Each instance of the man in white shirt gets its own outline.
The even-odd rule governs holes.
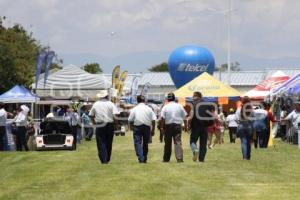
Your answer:
[[[183,152],[181,138],[181,132],[182,134],[181,126],[184,121],[184,126],[185,132],[187,129],[187,119],[186,121],[187,114],[183,107],[179,104],[175,102],[175,96],[173,93],[169,93],[166,99],[170,102],[162,108],[161,115],[161,128],[165,130],[164,132],[165,134],[165,142],[164,151],[163,162],[169,162],[170,160],[171,155],[172,151],[172,137],[174,141],[175,151],[175,156],[177,160],[178,163],[183,162]]]
[[[4,141],[6,133],[6,128],[7,112],[5,110],[5,106],[4,104],[0,102],[0,151],[4,151],[5,149]]]
[[[135,151],[138,158],[139,163],[147,163],[148,147],[148,145],[150,137],[150,131],[152,136],[154,136],[155,130],[155,124],[156,116],[152,109],[148,106],[145,103],[145,99],[144,97],[139,95],[137,98],[138,105],[131,110],[128,120],[130,123],[132,127],[133,124],[133,134]]]
[[[16,141],[16,145],[17,151],[22,151],[23,147],[24,147],[26,151],[29,151],[29,149],[27,145],[26,136],[27,130],[26,128],[28,124],[27,120],[27,116],[29,111],[29,109],[27,106],[23,105],[21,105],[19,109],[19,111],[17,115],[14,119],[14,121],[16,124],[17,128]]]
[[[67,109],[63,117],[69,124],[70,125],[73,137],[73,149],[76,150],[77,148],[77,143],[80,143],[80,137],[78,137],[78,132],[79,116],[76,111],[74,111],[71,107],[67,106],[66,109]]]
[[[300,127],[299,128],[300,122],[300,97],[298,100],[294,102],[295,108],[284,120],[285,121],[290,121],[292,124],[292,131],[294,135],[296,141],[299,138],[295,137],[298,135],[298,131]]]
[[[99,158],[102,164],[108,164],[111,158],[112,145],[113,141],[114,133],[114,122],[116,118],[115,115],[119,114],[119,112],[117,108],[112,102],[108,100],[108,92],[109,91],[105,90],[97,94],[97,97],[100,98],[100,101],[95,102],[90,111],[89,115],[92,120],[95,125],[96,123],[96,138],[98,153]]]
[[[233,108],[230,108],[229,112],[230,112],[228,116],[226,117],[226,121],[229,131],[230,143],[235,143],[236,138],[237,134],[238,121]]]

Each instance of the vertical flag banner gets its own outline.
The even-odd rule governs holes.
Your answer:
[[[120,70],[120,66],[118,65],[113,69],[112,76],[112,88],[113,88],[117,89],[118,83],[119,85]]]
[[[138,77],[134,77],[133,82],[132,80],[131,91],[131,95],[130,100],[131,98],[130,102],[133,103],[134,103],[137,95],[138,89]]]
[[[146,96],[150,88],[151,85],[148,81],[144,86],[141,92],[142,97],[143,96]]]
[[[42,66],[45,61],[47,54],[45,51],[41,51],[38,56],[37,59],[37,64],[35,74],[35,88],[37,88],[37,84],[38,84],[39,77],[41,73]]]
[[[50,51],[47,53],[46,62],[45,70],[44,79],[44,87],[45,87],[49,72],[51,64],[52,64],[53,59],[55,55],[55,52],[54,51]]]
[[[123,91],[125,81],[128,75],[128,73],[129,72],[126,71],[122,72],[122,73],[120,77],[118,88],[118,92],[120,96],[121,95]]]

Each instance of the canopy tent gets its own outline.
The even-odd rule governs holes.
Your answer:
[[[297,92],[297,89],[300,85],[300,72],[285,82],[281,85],[272,90],[272,95],[275,95],[281,93],[289,92],[293,93],[293,94]]]
[[[1,95],[0,96],[0,102],[7,103],[33,103],[39,100],[39,99],[36,95],[32,93],[23,86],[21,85],[17,85],[13,87],[13,88]]]
[[[245,93],[244,96],[249,96],[251,99],[256,100],[262,100],[271,93],[272,88],[274,88],[280,84],[281,84],[288,80],[290,77],[281,71],[277,71],[269,77],[261,82],[253,89]]]
[[[200,75],[174,92],[175,96],[181,98],[185,98],[192,97],[194,92],[198,91],[201,92],[204,98],[205,99],[209,101],[218,101],[226,99],[229,100],[237,100],[239,99],[241,95],[238,91],[216,79],[208,73],[205,72]]]
[[[86,100],[96,98],[97,93],[102,90],[106,90],[110,88],[110,83],[107,78],[100,74],[90,74],[76,66],[72,65],[65,67],[62,69],[55,72],[49,76],[47,81],[44,86],[44,78],[40,79],[37,84],[37,88],[35,88],[35,83],[31,86],[36,89],[36,94],[40,97],[51,97],[55,99],[69,99],[75,97]]]

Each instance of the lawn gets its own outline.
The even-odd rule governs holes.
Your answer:
[[[299,193],[300,189],[300,150],[294,145],[289,145],[278,140],[274,141],[275,147],[262,150],[253,148],[251,161],[243,161],[239,141],[235,144],[229,144],[226,137],[225,144],[216,146],[216,148],[208,151],[205,163],[193,162],[188,141],[188,136],[185,132],[183,137],[184,157],[184,163],[176,163],[173,152],[171,163],[162,163],[163,144],[158,142],[158,134],[153,138],[153,142],[150,146],[148,164],[138,164],[135,156],[132,139],[132,132],[123,137],[115,137],[111,163],[107,165],[100,165],[97,155],[95,141],[89,142],[84,141],[78,147],[78,151],[16,152],[8,152],[0,153],[0,199],[51,199],[56,200],[61,199],[65,200],[100,199],[108,200],[112,199],[123,200],[146,199],[165,200],[182,199],[186,200],[195,199],[290,199],[300,199]]]

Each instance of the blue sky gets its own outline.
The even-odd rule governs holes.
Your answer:
[[[16,23],[20,23],[28,30],[33,32],[35,38],[45,45],[49,44],[54,51],[64,60],[64,64],[82,65],[91,62],[99,62],[106,72],[110,72],[113,65],[119,64],[125,69],[136,72],[145,70],[150,66],[167,60],[170,53],[177,47],[188,44],[194,44],[206,47],[214,54],[217,64],[226,63],[227,43],[227,35],[226,16],[221,13],[228,8],[228,0],[113,0],[18,0],[0,0],[1,15],[7,17],[6,26],[10,26]],[[260,69],[264,67],[294,67],[299,66],[300,60],[299,54],[300,50],[300,1],[296,0],[232,0],[232,6],[234,10],[231,17],[232,35],[232,60],[240,62],[242,67],[248,69]]]

